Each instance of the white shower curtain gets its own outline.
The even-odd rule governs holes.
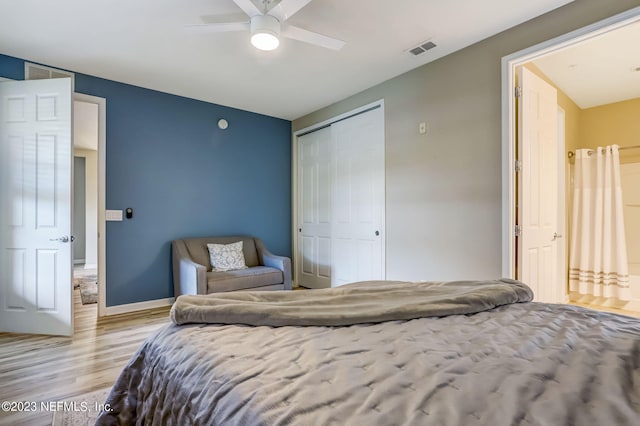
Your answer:
[[[630,300],[630,294],[623,211],[619,156],[617,144],[603,148],[599,147],[595,150],[582,149],[576,150],[575,161],[572,227],[570,254],[570,269],[569,278],[571,291],[601,297],[612,297],[623,300]]]

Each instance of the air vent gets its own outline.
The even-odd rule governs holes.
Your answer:
[[[74,91],[74,79],[75,75],[69,72],[53,68],[31,63],[25,62],[25,79],[28,80],[49,79],[52,78],[64,78],[68,77],[71,78],[71,83],[72,91]]]
[[[426,41],[419,44],[419,45],[408,50],[408,52],[414,55],[415,56],[417,56],[437,46],[433,42],[429,41]]]

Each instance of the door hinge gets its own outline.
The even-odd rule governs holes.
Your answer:
[[[520,172],[522,168],[522,164],[520,160],[515,160],[514,168],[516,173],[518,173]]]
[[[517,86],[516,88],[515,86],[515,90],[514,94],[516,98],[520,98],[522,95],[522,88],[521,86]]]
[[[514,234],[516,237],[520,237],[521,235],[521,226],[519,225],[515,225],[514,230]]]

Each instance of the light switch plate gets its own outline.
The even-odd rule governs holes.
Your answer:
[[[105,217],[106,221],[122,221],[123,219],[123,211],[121,210],[106,210],[106,212]]]

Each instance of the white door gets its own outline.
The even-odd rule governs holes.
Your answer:
[[[331,152],[332,145],[331,140],[332,135],[330,126],[326,128],[298,137],[299,167],[299,183],[298,252],[297,260],[298,284],[308,288],[325,288],[331,286]]]
[[[333,169],[332,222],[332,286],[334,287],[353,282],[367,280],[382,280],[385,276],[384,253],[384,209],[385,205],[384,132],[384,115],[381,107],[336,123],[331,126],[333,134],[333,156],[335,165]]]
[[[25,333],[71,335],[73,330],[72,299],[72,264],[70,236],[71,224],[72,145],[71,132],[71,80],[66,78],[9,82],[0,83],[0,134],[0,199],[2,215],[0,219],[0,331]]]
[[[529,285],[534,291],[536,301],[549,302],[556,302],[558,279],[557,263],[558,243],[558,189],[557,92],[554,88],[525,68],[519,67],[519,83],[522,88],[522,95],[518,103],[518,155],[521,165],[518,182],[518,222],[521,232],[518,242],[518,279]]]

